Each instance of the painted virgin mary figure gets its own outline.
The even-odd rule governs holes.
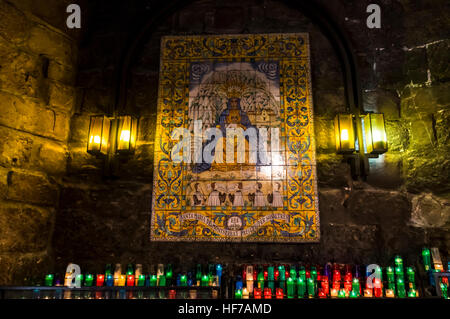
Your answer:
[[[203,162],[204,163],[195,164],[192,170],[195,173],[200,173],[209,170],[215,170],[228,171],[240,168],[240,163],[238,163],[237,155],[237,141],[232,139],[227,139],[227,129],[232,128],[236,129],[241,127],[244,131],[250,128],[254,128],[257,135],[258,133],[256,127],[252,125],[245,111],[242,110],[240,104],[240,98],[236,97],[228,98],[226,109],[221,113],[216,122],[216,127],[222,132],[222,137],[215,140],[210,140],[205,144],[215,143],[215,146],[212,152],[214,159],[211,164]],[[234,153],[234,161],[231,163],[226,163],[226,149],[234,146],[233,155]],[[245,149],[246,155],[244,165],[249,165],[249,156],[247,155],[250,150],[249,145],[249,140],[248,136],[245,136]],[[216,151],[217,145],[222,145],[218,149],[224,153],[220,154]],[[259,163],[259,157],[256,162]],[[254,163],[250,165],[256,165]]]

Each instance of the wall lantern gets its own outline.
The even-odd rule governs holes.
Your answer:
[[[387,150],[387,143],[386,132],[385,128],[384,115],[380,113],[370,113],[362,117],[364,131],[364,135],[366,150],[367,154],[384,154]]]
[[[93,155],[107,155],[109,146],[109,141],[111,124],[111,120],[105,116],[91,116],[90,121],[89,131],[88,138],[87,152]]]
[[[335,118],[335,127],[336,143],[336,147],[337,153],[342,154],[352,154],[355,150],[355,138],[353,120],[353,114],[338,114]]]
[[[104,175],[117,175],[118,159],[124,160],[130,155],[134,154],[136,146],[138,119],[132,116],[119,116],[110,118],[103,115],[99,116],[91,116],[89,129],[87,151],[88,153],[105,159]]]
[[[336,150],[338,154],[343,154],[351,165],[353,178],[357,178],[359,175],[367,176],[369,172],[369,165],[368,158],[376,158],[381,154],[387,152],[387,141],[384,117],[383,113],[368,113],[363,115],[347,114],[337,114],[334,121],[335,126],[336,144]],[[361,172],[361,164],[364,169],[362,175]],[[358,140],[358,136],[362,140],[362,144]]]

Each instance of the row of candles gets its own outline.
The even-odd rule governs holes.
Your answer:
[[[319,267],[308,267],[291,265],[265,266],[258,266],[248,265],[244,266],[242,276],[237,276],[234,297],[238,299],[246,299],[250,298],[259,299],[270,299],[274,297],[278,299],[289,298],[347,298],[370,297],[380,298],[385,297],[392,298],[396,297],[403,298],[409,297],[414,298],[419,296],[415,279],[415,271],[413,267],[406,267],[406,277],[404,272],[403,259],[399,256],[395,256],[395,267],[386,267],[384,272],[387,280],[383,281],[383,272],[381,267],[366,267],[363,275],[364,267],[348,265],[326,264],[321,272]]]
[[[79,280],[80,286],[89,287],[95,286],[100,287],[104,286],[111,287],[115,286],[122,287],[126,286],[149,287],[168,287],[172,286],[189,287],[193,286],[210,287],[220,287],[223,269],[221,264],[210,264],[205,267],[199,263],[196,267],[195,276],[194,271],[179,273],[174,278],[172,264],[158,264],[156,273],[154,270],[150,275],[144,275],[142,264],[138,264],[134,267],[129,263],[125,273],[123,273],[121,264],[116,264],[113,272],[112,265],[108,263],[104,274],[99,274],[95,275],[90,273],[74,275],[71,271],[66,272],[64,280],[64,286],[71,287],[72,282]],[[48,274],[45,278],[45,286],[61,286],[61,280],[52,274]]]

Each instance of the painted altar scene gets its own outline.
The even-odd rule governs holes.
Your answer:
[[[262,35],[164,37],[161,44],[161,65],[159,91],[157,131],[155,141],[155,168],[152,204],[151,239],[158,241],[312,242],[319,239],[319,229],[313,120],[310,81],[308,34],[270,34]]]

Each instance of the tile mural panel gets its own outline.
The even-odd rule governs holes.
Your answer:
[[[312,102],[308,34],[293,34],[220,35],[216,36],[168,36],[162,38],[157,127],[155,142],[155,159],[151,230],[151,241],[317,242],[320,237]],[[244,135],[232,135],[237,132]]]

